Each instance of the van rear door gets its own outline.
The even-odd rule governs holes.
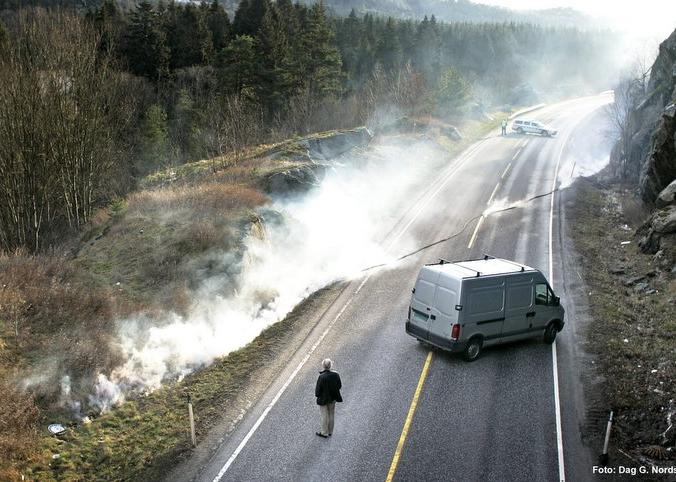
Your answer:
[[[430,313],[429,330],[430,341],[434,343],[442,345],[451,339],[451,335],[452,325],[458,322],[458,311],[456,308],[459,304],[461,281],[455,278],[440,274],[436,287],[434,301],[432,309]]]
[[[411,301],[409,321],[415,334],[426,340],[428,339],[429,331],[430,317],[434,300],[436,285],[439,273],[426,268],[422,268],[417,279]]]

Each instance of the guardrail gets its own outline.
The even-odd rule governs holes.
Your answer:
[[[507,119],[511,120],[515,118],[520,115],[534,111],[543,107],[547,105],[548,104],[543,103],[522,109],[512,114]]]

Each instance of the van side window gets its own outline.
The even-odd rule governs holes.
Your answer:
[[[549,305],[549,292],[548,288],[546,284],[542,283],[543,284],[535,284],[535,305]]]

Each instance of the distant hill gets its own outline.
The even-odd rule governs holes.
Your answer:
[[[323,4],[336,15],[347,16],[353,8],[359,16],[368,13],[379,16],[406,19],[420,19],[434,15],[439,21],[450,22],[469,22],[473,23],[490,22],[506,22],[529,23],[551,26],[577,27],[582,29],[600,27],[598,20],[571,8],[559,8],[540,10],[516,10],[495,6],[475,3],[468,0],[322,0]],[[0,0],[0,10],[13,9],[18,5],[51,6],[73,6],[85,10],[98,7],[104,0],[24,0],[20,2],[13,0]],[[217,0],[232,17],[238,5],[239,0]],[[123,8],[130,8],[137,2],[133,0],[117,0]],[[317,0],[296,0],[306,4],[315,4]],[[202,0],[185,0],[200,4]]]
[[[348,15],[353,8],[359,14],[370,13],[382,16],[391,16],[401,18],[420,18],[433,15],[439,20],[447,22],[471,22],[475,23],[484,22],[524,22],[555,26],[574,26],[580,28],[588,28],[598,26],[597,20],[571,8],[559,8],[540,10],[516,10],[500,7],[475,3],[468,0],[323,0],[324,4],[339,15]],[[314,0],[304,0],[303,3],[314,3]]]

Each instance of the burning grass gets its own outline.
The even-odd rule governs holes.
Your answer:
[[[307,313],[313,313],[339,292],[338,287],[330,287],[319,292],[300,305],[282,321],[266,329],[252,342],[245,347],[215,361],[212,365],[188,376],[180,383],[169,384],[150,394],[127,401],[117,408],[94,419],[90,424],[70,426],[64,436],[43,438],[38,458],[25,473],[30,478],[37,480],[60,480],[79,481],[102,480],[159,480],[184,457],[192,453],[187,423],[187,394],[191,395],[195,411],[197,438],[202,441],[209,430],[225,416],[232,422],[239,414],[235,401],[250,384],[263,380],[272,381],[276,372],[275,361],[285,352],[294,353],[290,342],[298,332],[305,332],[311,328],[307,322]]]
[[[39,441],[47,423],[55,421],[68,424],[94,412],[85,403],[99,373],[108,373],[122,362],[116,345],[117,321],[140,311],[152,316],[163,311],[185,312],[192,303],[190,293],[210,270],[222,271],[222,253],[230,252],[234,258],[253,209],[269,201],[264,194],[250,187],[224,182],[209,182],[204,184],[175,186],[138,192],[98,212],[73,253],[30,256],[23,253],[0,254],[0,461],[0,480],[21,480],[19,469],[42,456]],[[152,447],[161,438],[171,452],[181,445],[173,434],[162,432],[161,425],[171,424],[172,411],[166,412],[144,400],[129,402],[96,425],[71,434],[76,439],[92,432],[92,445],[83,466],[78,458],[49,459],[46,466],[57,471],[41,473],[40,480],[56,477],[60,470],[69,473],[68,480],[93,480],[105,472],[111,480],[116,470],[126,471],[128,453],[117,463],[107,463],[118,454],[114,444],[105,444],[120,425],[142,423],[152,428],[148,434],[124,433],[131,443],[147,453],[141,462],[133,458],[139,454],[130,448],[135,469],[146,466],[148,457],[160,462],[162,454],[155,456]],[[46,445],[65,443],[48,436]],[[170,392],[156,395],[169,401]]]

